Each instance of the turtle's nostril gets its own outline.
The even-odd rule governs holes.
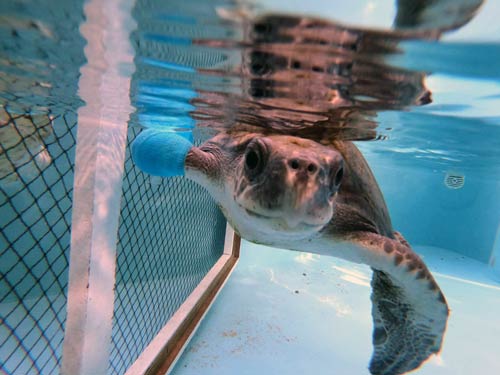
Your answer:
[[[318,170],[318,166],[313,162],[308,161],[295,158],[288,160],[288,164],[290,168],[297,171],[306,172],[310,174],[314,173]]]
[[[293,159],[289,161],[289,164],[292,169],[298,169],[300,165],[298,160],[297,159]]]

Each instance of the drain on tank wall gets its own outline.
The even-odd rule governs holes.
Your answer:
[[[444,182],[447,187],[451,189],[459,189],[463,187],[465,182],[465,177],[463,174],[456,172],[452,172],[450,171],[446,173],[445,177]]]

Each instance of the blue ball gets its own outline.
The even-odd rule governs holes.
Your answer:
[[[132,146],[132,157],[135,164],[144,172],[156,176],[167,177],[184,175],[184,164],[186,156],[193,145],[187,138],[171,132],[164,132],[152,129],[148,129],[141,132],[134,140]]]

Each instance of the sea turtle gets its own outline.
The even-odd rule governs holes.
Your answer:
[[[205,187],[220,205],[225,215],[237,233],[247,240],[276,247],[333,256],[368,265],[373,269],[372,286],[373,345],[374,351],[369,368],[372,374],[390,375],[401,374],[419,367],[430,355],[440,351],[449,311],[445,298],[433,277],[421,259],[411,248],[402,235],[393,230],[384,198],[366,161],[353,143],[345,141],[334,141],[327,147],[315,141],[286,135],[268,135],[245,131],[232,130],[220,133],[199,147],[191,147],[185,159],[185,176]]]

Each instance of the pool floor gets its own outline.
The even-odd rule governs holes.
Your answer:
[[[369,375],[367,368],[372,353],[371,338],[372,329],[370,291],[370,268],[333,258],[270,248],[243,241],[240,261],[170,374],[177,375],[244,374],[298,374]],[[432,357],[421,369],[414,372],[423,375],[500,374],[500,283],[486,265],[447,250],[424,247],[416,247],[434,274],[450,305],[451,313],[441,355]]]

